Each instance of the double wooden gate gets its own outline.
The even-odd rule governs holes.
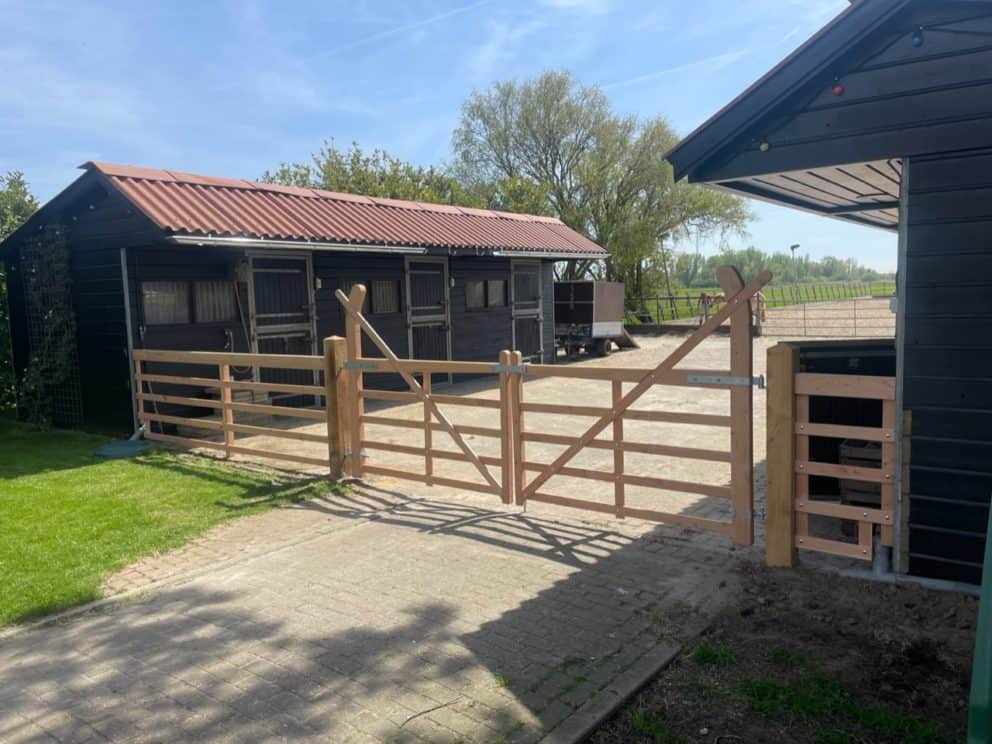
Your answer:
[[[533,501],[661,522],[726,534],[737,544],[750,545],[753,541],[752,358],[751,298],[771,279],[767,271],[745,286],[737,270],[725,266],[717,273],[728,302],[656,367],[647,369],[606,366],[523,364],[521,351],[502,351],[498,363],[399,359],[362,313],[367,289],[356,284],[349,295],[336,292],[347,314],[347,337],[325,340],[328,436],[332,474],[358,476],[373,474],[490,493],[521,506]],[[730,415],[635,409],[634,405],[653,387],[669,385],[729,390]],[[625,436],[624,421],[643,421],[730,429],[730,450],[688,447],[677,444],[631,441]],[[577,405],[524,400],[523,377],[602,381],[610,386],[610,406]],[[627,458],[632,453],[730,464],[729,483],[715,485],[665,477],[654,468],[648,473],[630,473]],[[629,505],[627,487],[647,488],[730,501],[730,520]],[[726,370],[676,368],[700,343],[728,320],[730,324],[730,365]],[[462,396],[434,392],[431,375],[498,375],[498,397]],[[592,422],[578,436],[553,434],[528,424],[529,413],[591,418]],[[550,493],[546,487],[555,477],[608,484],[611,492],[607,501]],[[446,415],[441,406],[485,408],[498,411],[498,427],[458,425]],[[366,413],[366,400],[419,403],[423,412],[415,417]],[[362,383],[365,372],[399,374],[407,390],[367,390]],[[576,467],[573,461],[580,453],[596,450],[612,451],[608,468]],[[417,470],[379,464],[373,454],[384,452],[421,459],[424,466]],[[435,473],[437,461],[468,463],[476,480]],[[421,430],[423,436],[413,443],[369,434],[369,429]],[[549,463],[530,458],[528,443],[556,445],[562,449]],[[362,356],[362,334],[369,338],[383,356],[374,359]],[[479,453],[471,444],[479,438],[496,442],[496,453]],[[437,447],[438,434],[454,443],[455,450]]]

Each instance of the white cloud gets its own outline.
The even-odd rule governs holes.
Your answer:
[[[631,77],[606,83],[602,87],[607,90],[627,87],[654,81],[675,73],[682,73],[694,70],[703,69],[712,72],[725,68],[749,54],[747,50],[734,50],[704,58],[691,62],[641,74]]]
[[[594,14],[604,14],[610,11],[612,4],[612,0],[539,0],[539,4],[565,10],[572,10]]]
[[[546,22],[536,18],[523,21],[514,19],[494,19],[489,22],[487,34],[484,41],[469,54],[466,63],[471,77],[479,83],[490,79],[498,67],[514,57],[516,47],[527,38],[539,32],[547,26]]]

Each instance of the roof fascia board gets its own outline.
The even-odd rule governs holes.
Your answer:
[[[426,255],[433,254],[458,256],[533,258],[562,260],[577,259],[603,260],[607,255],[522,250],[516,251],[505,249],[500,250],[472,251],[472,249],[433,249],[417,246],[393,246],[383,245],[259,239],[217,236],[171,235],[164,238],[167,243],[186,246],[205,246],[256,249],[304,250],[352,253],[381,253],[403,255]]]
[[[772,110],[778,103],[796,92],[822,72],[831,63],[863,40],[913,0],[856,0],[852,5],[758,81],[679,143],[665,156],[674,165],[676,181],[687,175],[692,181],[701,166]]]

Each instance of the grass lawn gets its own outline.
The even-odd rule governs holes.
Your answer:
[[[142,556],[178,546],[220,522],[326,493],[335,486],[321,479],[302,480],[268,471],[227,465],[196,456],[160,451],[129,460],[105,460],[91,455],[105,439],[98,436],[63,430],[37,431],[0,418],[0,626],[46,614],[100,597],[100,584],[106,576]]]

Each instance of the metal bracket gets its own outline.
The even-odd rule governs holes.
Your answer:
[[[341,366],[345,369],[356,369],[374,371],[379,370],[380,366],[380,362],[376,361],[360,360],[348,360]]]
[[[513,373],[526,374],[527,364],[513,365],[493,364],[490,370],[494,373]]]
[[[765,379],[763,375],[752,377],[726,376],[713,375],[689,375],[687,379],[688,383],[703,384],[741,386],[754,386],[760,389],[765,389]]]

